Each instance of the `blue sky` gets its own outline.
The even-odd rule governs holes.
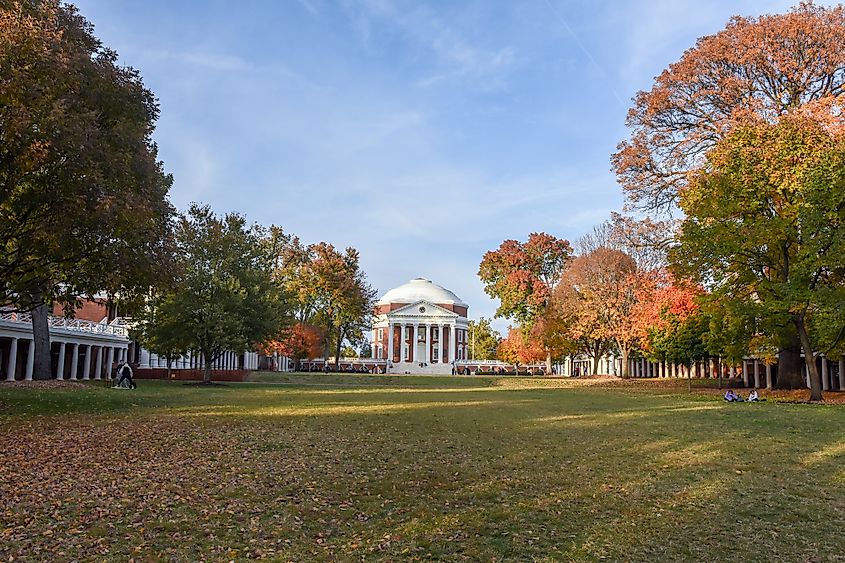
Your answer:
[[[167,170],[175,176],[171,199],[182,210],[192,201],[209,203],[217,212],[238,211],[257,222],[278,224],[308,242],[324,241],[360,249],[363,269],[380,294],[417,276],[426,277],[456,292],[470,307],[470,317],[492,316],[497,304],[486,296],[476,274],[482,254],[509,238],[523,239],[536,230],[573,240],[623,206],[622,194],[610,171],[609,156],[626,134],[624,118],[632,97],[701,36],[719,31],[733,14],[751,15],[786,11],[792,1],[598,0],[504,0],[427,2],[394,0],[206,0],[80,0],[75,2],[106,45],[118,51],[122,62],[137,68],[161,102],[161,115],[155,136]]]

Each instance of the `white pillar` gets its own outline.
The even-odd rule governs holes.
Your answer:
[[[411,343],[409,347],[411,351],[409,356],[413,358],[413,362],[417,363],[421,360],[418,357],[417,345],[419,330],[419,325],[415,323],[412,326],[413,329],[412,334]]]
[[[456,324],[449,324],[450,332],[450,344],[448,352],[449,357],[450,361],[454,361],[457,359],[456,348]]]
[[[394,351],[394,323],[391,321],[389,321],[388,326],[388,341],[387,350],[385,355],[385,359],[389,362],[393,362],[394,360],[393,349]]]
[[[25,374],[25,380],[31,381],[33,377],[34,359],[35,347],[34,340],[29,340],[29,345],[28,350],[26,367]]]
[[[6,381],[15,381],[15,374],[17,367],[17,351],[19,339],[17,338],[11,338],[10,352],[7,365],[7,374]]]
[[[430,325],[426,324],[421,325],[425,335],[424,346],[423,362],[429,365],[430,361],[430,346],[431,342],[430,340],[431,334]]]
[[[840,358],[838,365],[838,371],[839,387],[840,391],[845,391],[845,358]]]
[[[114,361],[114,347],[109,347],[106,356],[106,369],[108,373],[107,379],[111,379],[112,368]]]
[[[72,346],[71,367],[70,372],[69,379],[74,380],[77,378],[78,371],[79,349],[79,344],[75,343]]]
[[[773,385],[772,376],[772,367],[768,362],[765,366],[766,388],[768,389],[772,389]]]
[[[86,380],[90,379],[90,373],[91,361],[92,349],[93,347],[89,344],[86,349],[85,357],[83,365],[83,372],[82,379]]]
[[[756,358],[754,361],[754,388],[761,388],[761,382],[760,375],[759,362]]]
[[[444,344],[443,344],[445,336],[445,325],[441,323],[438,326],[438,362],[442,364],[444,361]]]
[[[63,379],[64,375],[64,368],[66,349],[66,342],[59,342],[59,353],[56,371],[56,379],[59,380]]]
[[[829,374],[828,363],[826,357],[822,357],[821,362],[822,365],[821,374],[823,390],[830,390]]]
[[[98,380],[102,378],[103,366],[103,357],[105,352],[102,346],[98,348],[94,378]]]

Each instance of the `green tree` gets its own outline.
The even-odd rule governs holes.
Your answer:
[[[211,383],[211,364],[227,351],[242,352],[254,349],[266,342],[278,339],[288,320],[288,305],[279,283],[273,276],[274,257],[266,230],[256,225],[249,226],[241,215],[231,213],[219,218],[207,207],[194,204],[178,223],[174,233],[178,248],[179,273],[171,288],[152,300],[140,325],[142,342],[177,354],[189,350],[199,353],[205,364],[204,383]]]
[[[656,328],[649,331],[649,342],[653,355],[672,364],[686,366],[689,383],[689,389],[691,392],[691,368],[693,364],[708,359],[710,355],[707,343],[707,335],[709,328],[709,319],[700,312],[683,317],[664,310],[663,317],[665,322],[660,328]]]
[[[695,280],[710,290],[714,299],[729,302],[746,316],[760,320],[764,328],[789,321],[798,333],[810,376],[812,401],[822,399],[820,375],[816,367],[816,355],[824,344],[832,347],[833,343],[813,340],[844,331],[842,310],[845,297],[845,141],[810,118],[796,116],[783,119],[776,124],[753,122],[737,128],[708,155],[709,169],[696,176],[681,196],[680,205],[687,217],[683,222],[679,245],[670,255],[676,269],[681,275]],[[839,326],[824,326],[831,321]]]
[[[476,360],[491,360],[496,359],[499,345],[502,339],[500,333],[492,328],[490,319],[482,317],[478,321],[470,320],[468,323],[469,359]]]
[[[166,198],[172,180],[163,171],[151,136],[160,110],[152,93],[145,88],[136,69],[118,66],[116,53],[104,47],[94,35],[92,27],[73,7],[54,0],[3,2],[0,8],[0,232],[0,301],[22,310],[32,310],[35,351],[34,379],[51,377],[49,334],[47,320],[49,306],[58,302],[71,311],[78,298],[104,290],[125,295],[147,287],[155,280],[168,256],[167,237],[172,210]]]

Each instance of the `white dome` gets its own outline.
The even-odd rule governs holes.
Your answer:
[[[451,304],[463,307],[468,307],[459,297],[452,292],[424,278],[416,278],[407,283],[390,290],[381,297],[377,304],[404,303],[415,303],[423,300],[435,304]]]

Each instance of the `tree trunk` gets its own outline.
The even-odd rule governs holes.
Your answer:
[[[718,357],[717,360],[718,382],[718,389],[721,390],[723,386],[723,379],[722,368],[721,357]]]
[[[203,380],[203,384],[210,385],[212,381],[212,373],[211,375],[212,367],[212,357],[210,352],[203,353],[204,363]]]
[[[33,336],[33,341],[35,348],[33,375],[33,379],[38,380],[47,380],[52,379],[51,356],[51,349],[50,336],[48,322],[48,310],[47,305],[42,303],[33,309],[31,313]]]
[[[324,366],[328,366],[328,360],[330,351],[331,343],[332,326],[333,324],[330,318],[329,318],[326,325],[325,342],[324,362]]]
[[[546,365],[546,375],[548,376],[552,375],[552,358],[551,351],[547,350],[546,353],[546,357],[545,361]]]
[[[691,377],[692,373],[691,364],[690,366],[686,366],[687,371],[688,389],[688,393],[692,393]]]
[[[779,389],[802,389],[806,387],[801,367],[801,360],[800,356],[801,344],[799,335],[794,331],[789,331],[784,333],[781,337],[780,343],[781,349],[778,354],[778,364],[777,381],[775,387]]]
[[[340,325],[338,328],[338,335],[336,346],[335,361],[334,363],[335,367],[335,371],[339,371],[339,359],[341,351],[342,346],[342,342],[344,338],[344,330]]]
[[[811,401],[823,401],[821,376],[817,368],[812,346],[804,322],[804,313],[793,316],[801,344],[804,351],[805,362],[808,369],[811,393],[810,398]]]
[[[628,358],[628,350],[626,346],[620,346],[622,353],[622,377],[626,379],[630,377],[629,363]]]

